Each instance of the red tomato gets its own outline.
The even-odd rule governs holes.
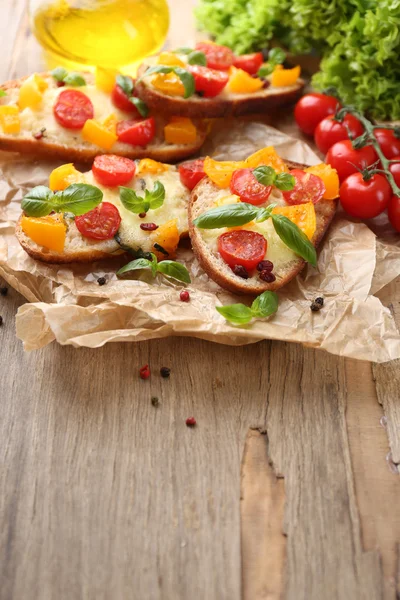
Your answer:
[[[290,170],[290,174],[294,176],[295,180],[295,185],[293,189],[289,191],[283,191],[282,193],[286,202],[291,205],[293,205],[310,202],[317,203],[323,196],[326,190],[325,185],[321,178],[315,175],[298,169]]]
[[[218,250],[223,260],[232,268],[236,265],[240,265],[244,267],[249,271],[255,268],[260,261],[263,260],[267,249],[267,242],[263,235],[253,231],[241,230],[233,230],[220,235],[218,239]]]
[[[188,66],[188,69],[194,77],[196,92],[201,92],[204,97],[215,97],[223,90],[229,79],[229,77],[227,73],[198,65]]]
[[[234,66],[243,70],[252,75],[257,73],[263,63],[263,56],[261,52],[257,52],[259,53],[247,54],[235,57],[233,63]]]
[[[204,159],[199,158],[191,161],[187,161],[179,165],[179,173],[182,184],[186,186],[189,190],[193,190],[197,183],[206,176],[204,169]]]
[[[362,219],[369,219],[375,217],[385,210],[392,195],[392,190],[390,185],[385,177],[379,174],[372,175],[371,178],[365,181],[361,173],[357,172],[347,177],[340,187],[340,197],[341,203],[344,209],[349,215]]]
[[[112,102],[114,106],[122,111],[131,113],[135,116],[139,117],[140,115],[137,109],[134,104],[130,101],[128,96],[119,85],[116,84],[113,89],[111,95]],[[134,82],[133,78],[129,78],[132,79],[133,84]]]
[[[156,126],[154,116],[146,119],[137,119],[121,121],[117,123],[116,131],[119,141],[136,146],[145,146],[151,142],[155,135],[156,131]]]
[[[272,190],[272,186],[266,186],[259,182],[254,175],[252,169],[248,168],[245,168],[234,171],[231,180],[230,187],[231,193],[239,196],[241,201],[255,205],[259,205],[266,202]]]
[[[392,130],[382,129],[375,129],[374,134],[378,141],[383,153],[386,158],[390,160],[400,158],[400,139],[396,136]]]
[[[136,168],[135,162],[127,158],[114,155],[100,155],[95,158],[92,168],[92,171],[95,178],[101,185],[112,187],[126,184],[133,178]]]
[[[365,131],[360,121],[352,115],[348,114],[344,118],[342,122],[335,120],[333,115],[328,116],[317,125],[314,136],[316,145],[322,153],[326,154],[331,146],[340,141],[349,139],[348,128],[353,139],[361,135]]]
[[[389,166],[389,169],[391,172],[398,187],[399,186],[400,188],[400,162],[398,163],[394,163]]]
[[[335,143],[328,151],[325,161],[327,163],[337,170],[340,182],[342,182],[350,175],[356,172],[360,168],[364,168],[376,162],[378,158],[373,146],[366,146],[358,150],[354,149],[350,140],[345,140]]]
[[[388,210],[388,214],[389,220],[394,229],[398,232],[400,232],[400,197],[393,195],[389,201]]]
[[[196,49],[202,52],[206,55],[207,63],[207,67],[218,70],[227,70],[233,63],[234,57],[233,53],[228,47],[206,42],[196,43]]]
[[[316,93],[304,95],[297,103],[294,112],[296,123],[303,132],[309,135],[313,135],[318,124],[326,117],[335,113],[340,106],[339,102],[336,98],[322,94]]]
[[[58,97],[53,109],[54,116],[57,122],[62,126],[68,129],[81,129],[87,120],[93,118],[94,114],[94,109],[91,101],[82,91],[69,89],[61,92]]]
[[[106,202],[102,202],[100,205],[83,215],[75,217],[75,223],[79,231],[83,236],[91,239],[102,240],[111,239],[118,231],[121,219],[118,209],[113,204]]]

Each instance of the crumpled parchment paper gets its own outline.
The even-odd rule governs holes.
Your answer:
[[[182,303],[179,299],[180,286],[163,279],[150,280],[146,272],[136,280],[118,280],[115,273],[127,258],[71,267],[42,264],[30,258],[19,246],[14,235],[14,225],[20,213],[20,199],[31,186],[47,183],[49,172],[60,163],[37,161],[17,155],[2,153],[0,159],[0,275],[29,301],[19,309],[16,320],[17,334],[27,350],[39,349],[54,340],[79,347],[98,347],[112,341],[138,341],[174,335],[192,336],[230,345],[240,345],[268,339],[298,342],[339,355],[379,362],[383,362],[400,357],[400,336],[390,311],[373,295],[400,274],[400,236],[392,231],[384,214],[370,225],[349,221],[342,213],[338,213],[320,249],[317,270],[309,266],[293,281],[279,292],[280,303],[278,312],[268,320],[257,320],[245,327],[231,326],[214,308],[219,305],[237,302],[251,302],[250,298],[236,296],[221,289],[201,270],[189,247],[179,250],[178,259],[185,263],[191,272],[190,303]],[[215,125],[211,136],[202,150],[202,155],[209,154],[218,159],[242,159],[265,145],[274,145],[281,157],[313,165],[321,161],[306,144],[264,124],[252,121],[226,120]],[[310,303],[317,295],[325,298],[324,308],[316,314],[310,310]],[[99,287],[97,280],[101,275],[107,278],[107,284]]]

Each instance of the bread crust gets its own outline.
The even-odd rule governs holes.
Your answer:
[[[150,87],[142,80],[136,86],[137,93],[150,107],[158,113],[168,114],[193,118],[203,118],[234,117],[266,112],[270,109],[294,103],[302,94],[305,83],[302,79],[295,89],[267,95],[263,91],[250,94],[240,98],[202,98],[198,96],[193,96],[188,99],[166,95]],[[138,71],[138,78],[145,73],[147,65],[141,65]]]
[[[192,244],[192,248],[200,264],[209,277],[223,288],[234,293],[254,295],[260,294],[266,291],[275,291],[281,288],[300,273],[307,262],[300,257],[285,274],[277,273],[275,282],[269,283],[260,280],[257,284],[249,283],[231,273],[228,265],[225,273],[221,271],[215,261],[213,254],[209,250],[198,229],[193,224],[195,204],[199,196],[208,188],[207,193],[211,194],[218,189],[208,177],[200,181],[192,192],[188,208],[189,226],[189,233]],[[328,228],[336,212],[338,200],[322,200],[315,205],[317,228],[311,241],[317,248]],[[309,166],[291,161],[284,161],[291,168],[303,169]]]
[[[207,124],[200,121],[195,123],[197,128],[197,139],[193,144],[177,145],[163,144],[145,147],[134,146],[131,150],[121,150],[114,148],[108,152],[97,146],[88,147],[72,146],[49,141],[44,138],[37,140],[35,138],[27,139],[18,138],[11,135],[0,133],[0,150],[30,154],[39,157],[50,157],[64,159],[74,162],[92,162],[96,156],[110,153],[123,156],[132,159],[150,158],[162,162],[173,163],[189,157],[200,149],[206,138],[208,128]],[[28,76],[15,80],[11,80],[3,84],[0,88],[5,91],[12,89],[18,89]],[[89,73],[83,73],[89,81],[93,79],[93,75]],[[48,76],[48,73],[41,73],[42,76]]]

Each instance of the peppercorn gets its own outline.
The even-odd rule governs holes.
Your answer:
[[[8,292],[8,288],[4,286],[0,288],[0,295],[5,296],[6,296]]]
[[[56,85],[58,86],[56,87],[63,87],[65,86],[65,82],[63,81],[57,81]]]
[[[323,307],[324,303],[324,299],[321,297],[316,297],[312,303],[311,302],[310,309],[314,312],[318,312]]]
[[[4,317],[0,316],[0,326],[4,325],[3,324],[3,318]]]
[[[160,373],[163,378],[169,378],[170,376],[171,369],[167,367],[163,367],[160,369]]]
[[[190,300],[190,295],[188,291],[186,290],[182,290],[180,293],[180,300],[183,302],[189,302]]]
[[[186,419],[186,425],[189,427],[195,427],[196,425],[196,419],[194,417],[190,417]]]
[[[33,137],[37,140],[39,140],[45,137],[46,128],[43,127],[37,132],[33,134]]]
[[[147,364],[140,368],[139,372],[140,378],[145,379],[149,378],[151,373],[150,374],[150,369],[148,364]]]
[[[270,87],[271,83],[268,79],[263,79],[263,84],[262,89],[266,89]]]
[[[101,286],[106,284],[106,278],[104,277],[99,277],[97,280],[98,285]]]
[[[142,223],[141,225],[140,223],[140,228],[145,231],[154,231],[159,228],[157,227],[159,226],[154,223]]]
[[[152,397],[151,400],[151,402],[154,407],[158,407],[160,405],[160,401],[159,401],[158,397]]]
[[[275,275],[269,271],[265,270],[264,270],[260,272],[260,279],[268,283],[271,283],[275,281],[276,279]]]
[[[244,279],[248,279],[249,275],[248,272],[244,266],[240,265],[234,265],[233,269],[234,274]]]
[[[271,261],[267,260],[263,260],[258,263],[257,268],[258,271],[272,271],[274,267],[273,263]]]
[[[139,218],[141,218],[141,219],[145,218],[147,213],[146,212],[142,212],[138,214]]]

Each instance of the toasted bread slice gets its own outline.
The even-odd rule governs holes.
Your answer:
[[[189,232],[193,250],[201,265],[210,278],[224,288],[235,293],[240,293],[256,295],[268,290],[273,291],[278,290],[296,276],[305,267],[305,261],[290,250],[283,243],[275,233],[274,244],[269,240],[266,258],[272,261],[274,265],[273,272],[276,278],[275,282],[269,283],[260,280],[258,272],[246,280],[234,274],[231,268],[226,264],[217,251],[216,244],[217,237],[223,233],[226,229],[210,230],[203,230],[196,227],[192,222],[200,215],[215,206],[215,202],[218,197],[229,196],[230,191],[219,188],[207,177],[200,181],[192,192],[189,207]],[[316,219],[316,230],[311,240],[315,248],[319,244],[333,219],[337,205],[337,200],[321,200],[315,205]],[[285,160],[288,167],[302,169],[307,166]],[[269,233],[273,235],[273,228],[270,220],[265,223]],[[271,197],[270,202],[275,202],[278,198]],[[246,230],[246,224],[242,227]],[[260,226],[264,226],[263,222]]]
[[[192,118],[202,118],[235,117],[251,114],[264,113],[273,108],[280,107],[294,103],[301,95],[305,84],[304,80],[299,79],[295,85],[284,87],[269,87],[253,93],[244,94],[232,93],[225,89],[217,96],[213,98],[205,98],[195,94],[187,99],[176,96],[169,96],[155,89],[150,80],[142,79],[136,86],[137,93],[155,112],[177,115]],[[138,77],[142,76],[150,65],[146,63],[141,65],[138,71]]]
[[[43,98],[37,109],[25,108],[20,112],[21,128],[20,132],[15,134],[2,133],[0,128],[0,150],[30,153],[36,156],[49,156],[74,161],[92,161],[97,155],[107,153],[104,149],[84,140],[80,130],[67,129],[59,125],[53,116],[53,106],[57,97],[66,87],[58,87],[57,83],[50,73],[39,74],[49,86],[43,93]],[[195,143],[185,144],[174,144],[166,143],[164,139],[164,126],[169,120],[153,111],[157,126],[156,137],[145,147],[135,146],[117,141],[108,152],[134,159],[139,158],[150,158],[163,162],[175,162],[190,156],[200,148],[206,138],[207,126],[203,121],[196,121],[197,137]],[[126,120],[130,118],[129,114],[119,111],[111,102],[111,95],[96,88],[93,74],[87,73],[82,73],[88,85],[76,88],[90,97],[94,106],[95,118],[101,121],[114,113],[119,120]],[[6,92],[6,96],[0,98],[0,106],[5,104],[18,105],[19,90],[26,77],[10,81],[2,85],[0,89]],[[44,126],[46,130],[42,139],[34,139],[34,134],[40,131]]]

